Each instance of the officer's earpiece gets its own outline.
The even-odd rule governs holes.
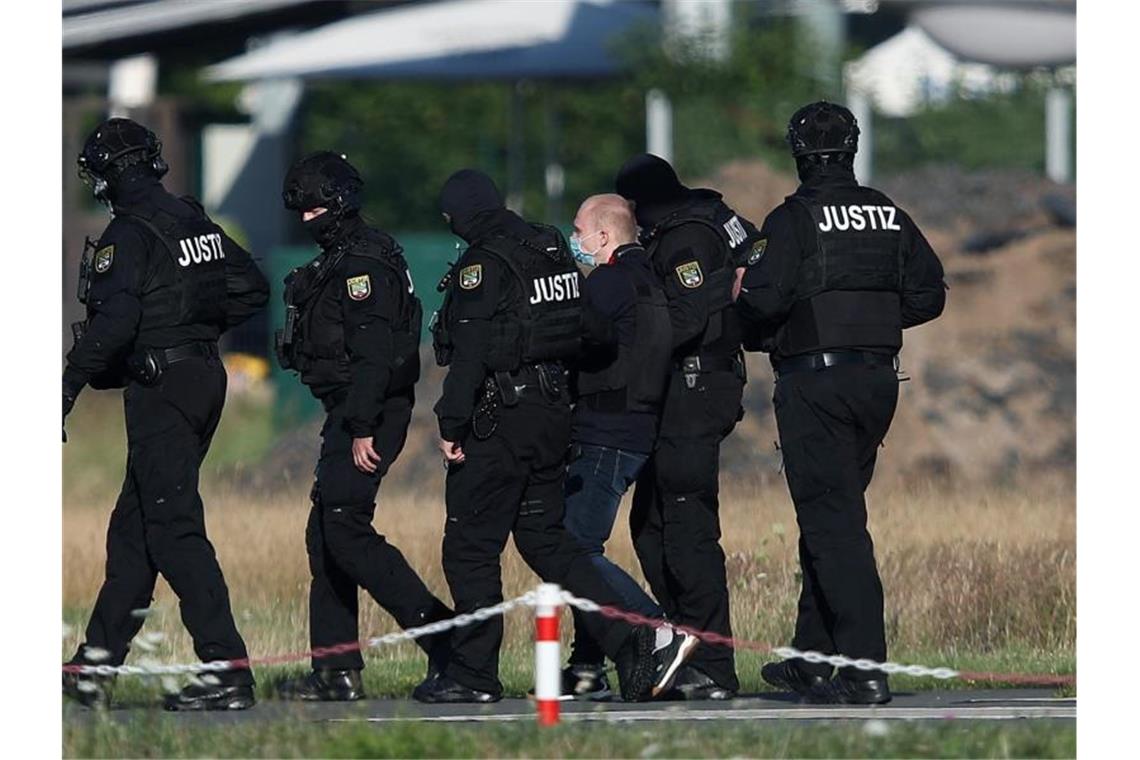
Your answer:
[[[148,132],[147,136],[148,150],[152,156],[151,167],[158,177],[164,176],[169,170],[169,166],[161,154],[162,147],[162,143],[153,132]]]

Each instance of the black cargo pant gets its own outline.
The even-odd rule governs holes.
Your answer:
[[[892,421],[898,398],[898,379],[891,366],[842,366],[815,371],[792,372],[779,377],[775,385],[774,404],[785,471],[800,530],[799,550],[802,579],[793,647],[881,661],[886,658],[882,588],[869,535],[864,493],[872,477],[878,449]],[[797,662],[805,670],[828,678],[833,670],[829,665]],[[842,673],[853,678],[880,678],[881,673],[848,668]]]
[[[121,665],[146,616],[137,612],[150,607],[157,575],[161,573],[179,598],[181,617],[192,638],[196,655],[204,662],[247,658],[247,649],[235,625],[225,581],[206,531],[202,502],[198,490],[199,470],[219,421],[225,399],[226,373],[219,357],[185,359],[168,367],[156,385],[148,387],[132,382],[124,392],[128,453],[126,478],[108,526],[106,574],[81,647],[72,662],[89,663],[83,652],[87,646],[104,650],[110,655],[96,664]],[[224,684],[253,684],[252,672],[247,668],[216,674]]]
[[[741,416],[743,380],[730,370],[700,373],[691,389],[679,371],[671,376],[658,438],[652,457],[637,482],[630,517],[634,546],[646,579],[669,621],[726,636],[732,635],[724,553],[720,545],[719,500],[719,454],[721,442],[728,436]],[[739,689],[732,648],[703,644],[688,662],[722,686],[734,691]]]
[[[510,533],[523,560],[541,578],[601,604],[620,606],[619,597],[593,564],[590,554],[563,528],[564,482],[570,433],[570,408],[567,398],[551,403],[537,393],[524,395],[516,407],[499,409],[499,425],[493,435],[483,442],[468,434],[462,445],[466,458],[463,464],[449,466],[446,482],[446,524],[443,542],[443,566],[458,613],[467,613],[503,601],[500,558]],[[504,630],[501,616],[482,623],[457,629],[452,638],[452,656],[446,674],[466,687],[499,695],[502,688],[498,678],[499,648]],[[629,625],[589,613],[584,620],[590,634],[599,641],[606,654],[613,658],[631,632]]]
[[[429,591],[398,549],[376,532],[372,525],[380,482],[403,448],[414,402],[412,391],[387,399],[373,437],[373,447],[382,458],[374,474],[364,473],[355,467],[351,452],[352,438],[344,426],[344,404],[331,406],[321,432],[322,444],[312,496],[312,507],[306,531],[306,545],[312,577],[309,597],[310,641],[313,649],[358,641],[358,588],[363,587],[404,629],[451,617],[451,610]],[[313,669],[363,669],[362,653],[356,650],[312,658]],[[438,667],[446,657],[446,637],[441,635],[416,640]]]

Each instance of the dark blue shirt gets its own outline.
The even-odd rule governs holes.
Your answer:
[[[616,354],[617,345],[631,345],[636,337],[636,291],[627,269],[637,267],[650,272],[650,262],[645,250],[635,243],[618,247],[610,263],[599,267],[586,278],[582,291],[582,297],[586,330],[585,348],[587,352]],[[579,444],[588,444],[644,453],[652,451],[658,428],[658,414],[644,412],[601,412],[586,408],[583,404],[576,404],[573,417],[572,442]]]

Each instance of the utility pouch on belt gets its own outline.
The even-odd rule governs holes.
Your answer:
[[[499,391],[502,400],[503,406],[510,408],[516,406],[519,402],[519,390],[510,376],[508,372],[494,372],[493,380]]]
[[[128,356],[126,360],[127,373],[132,378],[144,386],[153,386],[161,379],[164,369],[164,363],[157,352],[149,349],[141,349]]]
[[[562,390],[562,370],[561,365],[544,363],[536,366],[540,390],[547,401],[555,401],[560,398]]]
[[[744,358],[743,353],[738,351],[732,358],[733,368],[734,373],[743,383],[747,384],[747,370]]]
[[[76,346],[80,343],[85,335],[86,331],[87,323],[83,321],[71,323],[71,327],[74,343]]]

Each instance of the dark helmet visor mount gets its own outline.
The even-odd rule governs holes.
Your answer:
[[[325,208],[326,212],[303,223],[316,242],[324,248],[339,238],[344,227],[342,221],[357,214],[361,207],[362,178],[344,155],[326,151],[321,151],[302,158],[293,165],[286,175],[282,191],[282,200],[285,208],[300,213],[318,208]]]
[[[786,137],[793,156],[797,158],[810,155],[840,153],[853,154],[857,152],[860,131],[856,120],[851,111],[840,105],[824,101],[819,101],[803,107],[792,116],[789,122]]]
[[[363,181],[356,169],[347,161],[346,156],[328,151],[321,151],[305,157],[296,162],[286,175],[282,195],[284,206],[290,210],[300,212],[322,207],[339,216],[359,210]]]
[[[151,171],[160,178],[170,169],[161,154],[162,144],[154,132],[133,120],[122,118],[111,118],[99,125],[87,139],[77,159],[79,177],[93,189],[95,197],[107,203],[108,192],[128,168],[142,164],[148,164]]]

